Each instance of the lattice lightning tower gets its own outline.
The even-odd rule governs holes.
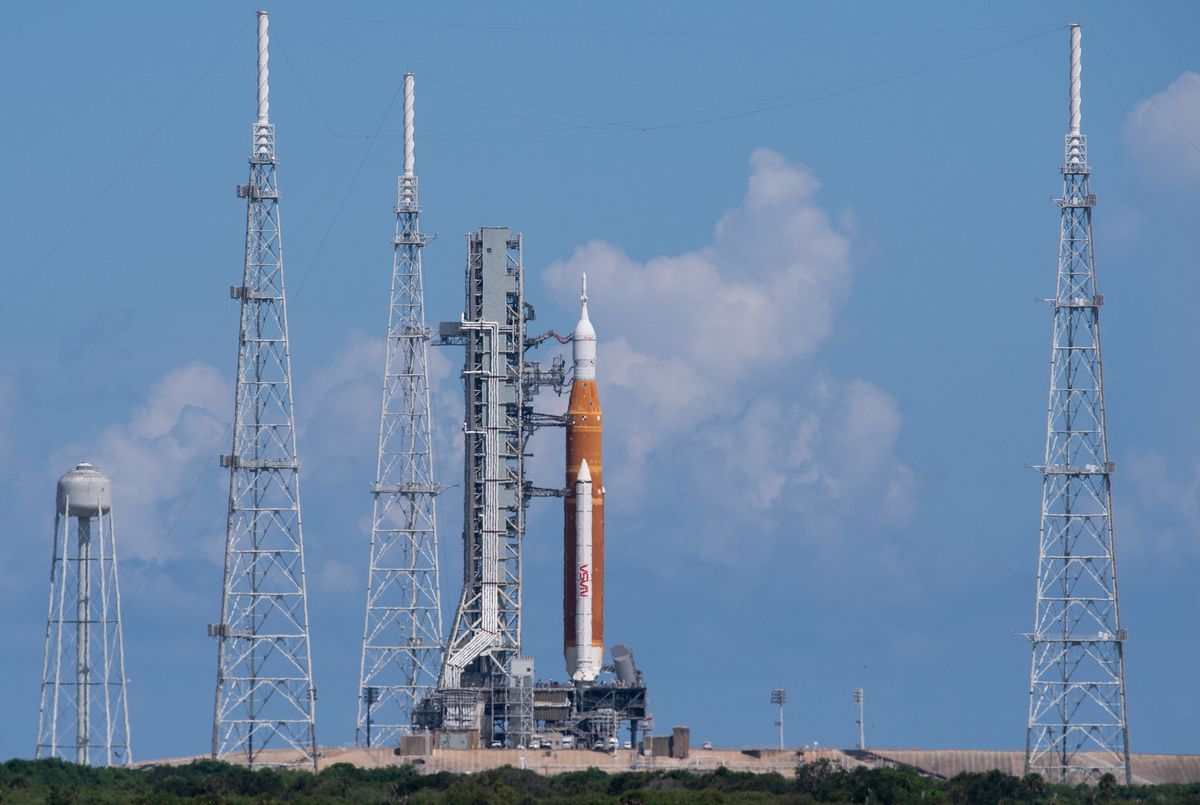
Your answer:
[[[1026,768],[1059,783],[1094,780],[1107,771],[1128,783],[1130,774],[1123,649],[1127,634],[1120,624],[1111,501],[1111,477],[1115,466],[1108,459],[1103,389],[1099,313],[1104,298],[1097,292],[1092,225],[1095,197],[1090,192],[1085,136],[1080,131],[1080,26],[1070,26],[1070,123],[1065,145],[1057,290],[1053,299],[1054,317],[1047,434],[1043,479],[1043,494],[1035,621],[1033,634]]]
[[[258,117],[254,125],[249,184],[238,187],[238,196],[247,198],[247,229],[243,283],[230,289],[232,298],[240,300],[241,312],[232,451],[220,461],[231,472],[221,621],[208,627],[219,643],[212,752],[214,757],[236,757],[255,767],[264,749],[288,749],[287,761],[316,765],[315,690],[312,680],[293,407],[277,185],[274,127],[269,121],[267,13],[258,12]]]
[[[428,239],[420,233],[417,177],[414,173],[414,77],[410,72],[404,76],[404,173],[398,180],[398,199],[376,481],[373,486],[374,501],[366,613],[361,664],[356,742],[360,745],[396,744],[399,735],[409,734],[416,705],[436,687],[442,661],[443,643],[435,501],[441,487],[434,481],[427,354],[431,334],[425,320],[421,252]]]

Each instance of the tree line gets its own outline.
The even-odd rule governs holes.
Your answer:
[[[445,772],[426,774],[408,766],[367,769],[339,763],[318,772],[248,768],[207,759],[183,765],[139,768],[95,768],[54,760],[10,760],[0,765],[0,803],[163,803],[362,803],[409,803],[413,805],[524,805],[528,803],[587,805],[822,805],[826,803],[945,803],[955,805],[1003,805],[1029,803],[1106,805],[1110,803],[1200,803],[1200,785],[1121,786],[1109,774],[1095,786],[1052,786],[1036,775],[1019,778],[997,772],[960,774],[948,780],[926,777],[909,768],[855,768],[847,771],[828,761],[800,765],[793,780],[776,773],[760,774],[723,769],[702,773],[679,770],[629,772],[609,774],[596,769],[546,776],[508,766],[467,775]]]

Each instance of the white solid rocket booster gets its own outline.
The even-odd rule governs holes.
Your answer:
[[[575,486],[575,547],[576,569],[575,592],[576,599],[575,616],[575,642],[578,651],[573,679],[579,681],[590,681],[599,673],[599,668],[593,668],[592,635],[593,566],[592,523],[593,514],[592,491],[592,482],[586,459],[580,465]]]

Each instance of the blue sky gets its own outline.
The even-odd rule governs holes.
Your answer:
[[[607,428],[609,641],[630,643],[649,679],[657,725],[690,724],[698,739],[736,746],[774,740],[770,687],[789,688],[788,743],[853,744],[853,687],[866,688],[868,742],[880,746],[1017,748],[1023,746],[1029,655],[1037,531],[1044,430],[1051,311],[1034,299],[1053,293],[1066,92],[1067,22],[1084,23],[1083,128],[1090,138],[1112,458],[1133,749],[1200,753],[1196,584],[1200,561],[1200,381],[1191,364],[1200,202],[1200,9],[1192,4],[966,4],[637,4],[352,4],[290,3],[272,11],[271,118],[276,122],[320,740],[352,741],[396,176],[400,168],[399,75],[417,73],[417,158],[426,230],[440,236],[425,252],[430,320],[459,315],[466,231],[504,224],[524,233],[528,295],[545,329],[573,327],[579,271],[588,270]],[[0,757],[32,755],[56,476],[87,458],[114,476],[135,758],[204,752],[209,742],[216,649],[204,631],[219,609],[226,481],[216,461],[229,439],[237,310],[226,289],[239,280],[245,209],[233,191],[244,179],[254,105],[254,5],[64,4],[14,6],[0,32],[4,112],[0,209],[0,505],[4,513]],[[526,548],[526,645],[543,677],[561,676],[559,508],[534,502]],[[459,353],[447,349],[433,359],[440,478],[458,479]],[[440,502],[446,619],[456,593],[459,507],[454,489]],[[560,477],[561,436],[538,435],[532,479],[550,486]]]

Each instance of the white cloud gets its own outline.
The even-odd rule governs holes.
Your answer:
[[[1191,458],[1172,459],[1157,451],[1137,451],[1119,462],[1120,472],[1115,483],[1117,541],[1143,556],[1182,555],[1200,555],[1200,466],[1200,462]]]
[[[302,378],[296,389],[301,458],[304,465],[315,470],[323,461],[342,460],[369,463],[371,468],[362,479],[363,489],[372,479],[378,446],[384,364],[384,339],[355,330],[348,334],[344,345],[331,362],[316,369],[310,377]],[[446,351],[430,346],[427,357],[434,435],[435,468],[443,475],[450,457],[456,455],[455,447],[461,445],[461,386]]]
[[[360,574],[357,569],[346,562],[335,559],[329,559],[321,564],[317,574],[318,587],[321,592],[328,593],[347,594],[356,593],[364,588],[366,572]]]
[[[851,235],[815,200],[820,183],[807,168],[763,148],[750,158],[751,174],[743,202],[716,223],[712,244],[679,254],[637,261],[612,244],[592,241],[543,271],[543,282],[566,299],[576,296],[579,275],[586,271],[593,319],[599,331],[599,376],[608,423],[605,464],[610,510],[617,513],[652,505],[663,484],[649,476],[666,473],[699,491],[707,507],[748,519],[776,540],[800,530],[799,540],[821,542],[845,534],[847,521],[895,524],[912,515],[916,479],[894,452],[903,419],[892,395],[866,380],[839,380],[818,366],[813,357],[833,334],[835,309],[848,293],[852,278]],[[720,531],[709,516],[710,534],[699,550],[717,556],[742,534]],[[847,213],[836,220],[853,222]]]
[[[187,500],[194,492],[204,498],[222,499],[215,483],[204,485],[204,475],[217,476],[217,457],[228,436],[227,424],[231,416],[233,394],[231,385],[211,366],[193,363],[172,370],[152,387],[143,405],[125,423],[107,426],[92,443],[72,445],[54,453],[53,466],[61,471],[81,461],[90,461],[109,476],[113,485],[115,523],[121,559],[164,560],[186,555],[213,553],[194,544],[197,529],[183,523],[167,537],[184,504],[195,517],[210,510],[212,501]],[[204,533],[218,535],[224,528],[224,516],[208,517],[196,526]]]
[[[680,358],[711,381],[733,380],[778,360],[811,356],[831,332],[833,306],[848,288],[851,272],[849,239],[835,228],[828,213],[813,198],[819,183],[804,166],[790,163],[777,153],[762,148],[751,157],[753,172],[742,206],[727,213],[716,225],[713,244],[681,255],[660,256],[640,264],[609,244],[594,241],[580,248],[569,260],[551,265],[542,275],[550,288],[575,293],[581,270],[589,273],[589,293],[610,318],[612,309],[620,307],[620,335],[638,346],[641,354],[667,360],[663,368],[671,369],[670,359]],[[609,371],[623,371],[622,357],[608,357]]]
[[[12,428],[14,424],[13,412],[18,410],[18,405],[20,386],[17,380],[8,376],[0,376],[0,461],[11,468],[13,463],[10,454],[11,450]]]
[[[789,397],[768,394],[755,399],[735,418],[706,421],[682,453],[688,465],[708,467],[699,497],[708,503],[721,502],[739,519],[754,525],[769,549],[784,541],[829,550],[849,539],[859,542],[847,524],[870,525],[874,530],[904,522],[913,512],[915,479],[910,469],[893,453],[902,419],[891,394],[864,380],[842,381],[823,379]],[[708,550],[715,553],[734,548],[741,534],[711,530]]]
[[[310,377],[301,379],[296,386],[296,412],[299,434],[298,450],[304,467],[316,470],[321,462],[339,458],[364,460],[374,455],[377,447],[384,355],[384,338],[370,337],[359,331],[352,331],[347,336],[345,344],[331,362],[316,369]],[[362,481],[364,489],[371,479],[365,476]]]
[[[1200,74],[1187,70],[1166,89],[1140,102],[1129,114],[1124,125],[1125,136],[1130,143],[1142,150],[1160,166],[1171,166],[1170,170],[1160,170],[1161,173],[1176,180],[1200,180]]]

